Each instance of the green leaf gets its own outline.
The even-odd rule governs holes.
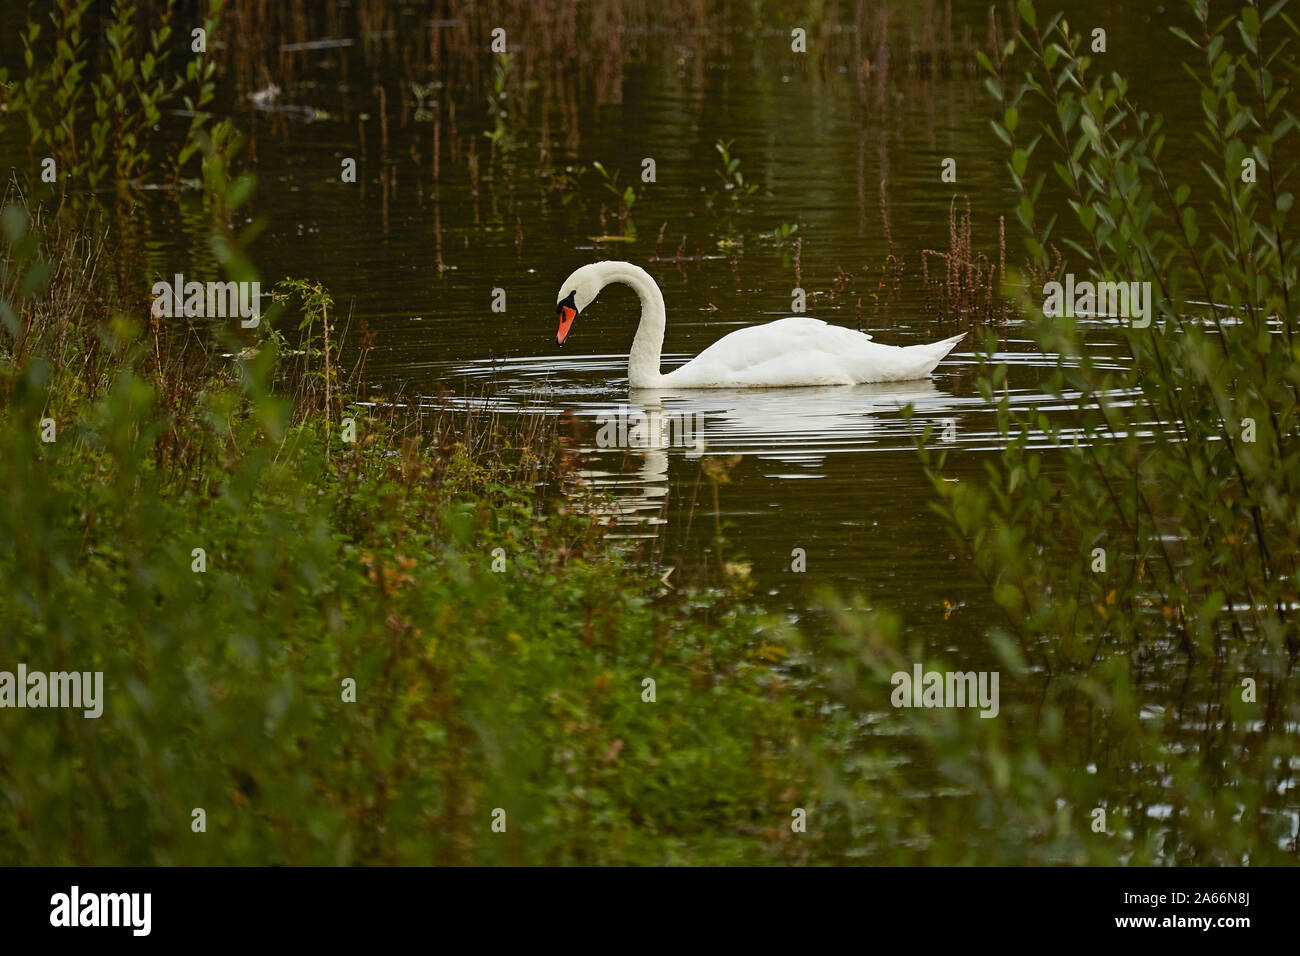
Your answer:
[[[1253,40],[1258,38],[1260,30],[1260,21],[1258,12],[1254,7],[1248,6],[1243,6],[1241,14],[1241,27],[1244,35],[1248,36]]]
[[[231,183],[226,192],[225,203],[227,209],[234,210],[242,206],[251,195],[255,186],[256,179],[254,175],[250,173],[241,175]]]
[[[1032,28],[1036,28],[1036,11],[1031,0],[1018,0],[1017,9],[1022,20]]]
[[[1253,35],[1249,33],[1244,22],[1239,21],[1237,25],[1245,46],[1249,51],[1253,53],[1257,52],[1257,46],[1258,40],[1257,35]]]

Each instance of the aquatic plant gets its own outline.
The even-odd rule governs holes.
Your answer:
[[[994,263],[987,255],[974,251],[970,205],[968,198],[959,211],[958,198],[954,197],[949,206],[949,242],[947,251],[923,249],[921,253],[922,279],[927,301],[945,319],[958,319],[964,324],[988,324],[1008,319],[1011,315],[1010,305],[1003,299],[1002,288],[1006,280],[1005,248],[1005,218],[999,218],[999,236],[998,259]],[[931,275],[929,261],[931,257],[943,260],[944,268],[942,275]]]
[[[494,158],[498,152],[508,152],[514,145],[509,121],[511,115],[508,103],[509,93],[508,86],[513,64],[511,57],[506,53],[494,58],[492,84],[487,96],[488,106],[488,115],[493,127],[484,133],[491,145],[491,152]]]
[[[736,215],[744,210],[743,203],[759,191],[759,185],[746,181],[740,168],[741,160],[732,153],[733,140],[718,139],[713,146],[719,157],[719,165],[717,171],[718,188],[713,191],[710,198],[711,204],[719,217],[724,231],[723,242],[729,243],[739,237],[735,219]]]
[[[59,185],[60,192],[75,183],[74,196],[97,188],[110,179],[120,188],[140,185],[142,178],[166,165],[177,183],[190,158],[199,150],[198,137],[209,120],[205,109],[214,97],[214,64],[203,48],[185,62],[183,76],[173,60],[173,3],[167,3],[157,17],[143,15],[134,0],[115,0],[102,36],[108,53],[104,69],[94,73],[86,22],[91,0],[58,0],[51,11],[49,29],[38,18],[29,18],[21,32],[26,74],[20,81],[0,82],[5,112],[25,118],[31,181]],[[179,98],[192,118],[177,150],[161,154],[153,141],[165,108]],[[217,30],[224,0],[211,0],[202,28],[204,38]],[[195,46],[205,42],[196,35]]]
[[[602,178],[602,187],[617,199],[618,236],[630,240],[635,239],[636,233],[635,223],[631,218],[631,211],[637,200],[637,196],[634,187],[630,184],[625,186],[620,183],[621,170],[616,170],[611,174],[604,165],[597,161],[593,161],[592,166]]]

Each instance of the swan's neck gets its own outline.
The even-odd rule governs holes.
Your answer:
[[[604,275],[606,284],[616,282],[626,284],[635,290],[641,302],[641,320],[629,354],[629,385],[634,388],[658,386],[661,380],[660,364],[666,321],[665,303],[658,286],[646,271],[629,263],[611,263]]]

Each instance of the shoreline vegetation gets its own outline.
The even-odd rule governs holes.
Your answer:
[[[934,266],[936,307],[1017,322],[1060,361],[1044,389],[1074,410],[1069,429],[1014,411],[1000,396],[1007,368],[992,361],[999,329],[986,329],[976,389],[999,412],[1000,450],[989,455],[986,480],[949,480],[944,455],[920,443],[940,513],[1006,619],[985,642],[999,673],[999,707],[928,706],[919,677],[968,671],[922,644],[884,598],[820,596],[833,633],[816,641],[756,606],[744,562],[727,560],[721,523],[708,578],[662,580],[654,561],[616,546],[579,496],[576,459],[553,417],[502,419],[364,402],[365,347],[344,358],[329,288],[315,279],[280,279],[256,329],[161,326],[149,317],[148,285],[121,273],[112,229],[65,193],[6,192],[0,234],[0,668],[104,673],[104,713],[0,709],[0,862],[6,865],[691,864],[1293,864],[1300,849],[1296,588],[1300,547],[1299,375],[1286,169],[1272,165],[1295,133],[1267,37],[1297,32],[1288,18],[1256,12],[1186,34],[1208,107],[1204,134],[1223,160],[1209,170],[1212,208],[1198,213],[1160,168],[1159,122],[1130,102],[1122,78],[1091,69],[1084,37],[1023,1],[997,55],[981,53],[1016,194],[1015,222],[998,223],[998,263],[970,252],[970,215],[954,202],[945,269]],[[996,297],[1017,286],[1005,249],[1020,236],[1034,282],[1073,267],[1116,281],[1161,278],[1152,328],[1123,330],[1129,366],[1100,368],[1088,357],[1088,322],[1019,301],[1014,319]],[[258,281],[249,253],[261,227],[234,225],[257,187],[232,124],[203,115],[190,122],[172,174],[201,188],[213,253],[227,281]],[[121,182],[161,163],[125,123],[103,128],[84,174]],[[153,86],[79,67],[75,43],[33,90],[83,84],[111,99],[116,77],[147,127]],[[158,77],[203,112],[208,58]],[[23,108],[40,141],[75,151],[69,132],[96,122],[86,103],[63,131]],[[716,511],[729,463],[707,458],[701,466]],[[1042,212],[1047,182],[1077,218],[1067,225]],[[897,674],[917,674],[913,705],[890,707]],[[1267,181],[1236,178],[1251,149]],[[466,59],[467,81],[491,89],[493,78]]]
[[[99,722],[58,713],[0,742],[8,800],[0,822],[10,863],[438,863],[749,862],[800,858],[791,840],[754,838],[776,827],[791,789],[809,792],[794,745],[802,707],[754,643],[759,614],[702,589],[671,591],[606,543],[602,526],[561,498],[575,463],[547,418],[491,429],[482,421],[359,407],[304,387],[292,403],[272,388],[281,351],[274,337],[223,360],[213,355],[202,378],[84,285],[73,294],[117,319],[52,339],[45,334],[65,326],[61,300],[29,305],[27,335],[58,350],[52,363],[33,348],[21,367],[7,367],[3,424],[4,651],[60,666],[75,659],[104,672],[111,700]],[[6,212],[9,249],[25,248],[21,206]],[[356,442],[344,442],[335,415],[340,406],[356,424]],[[506,809],[506,834],[495,840],[491,814]],[[207,836],[190,831],[196,808],[205,810]],[[41,421],[54,420],[56,440],[41,442]],[[72,833],[40,822],[74,820]],[[52,249],[57,274],[74,274]]]

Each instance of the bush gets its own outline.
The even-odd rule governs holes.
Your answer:
[[[1162,120],[1133,104],[1123,77],[1094,71],[1086,42],[1059,14],[1041,24],[1032,3],[1020,2],[1020,33],[998,61],[982,58],[1000,113],[994,129],[1007,145],[1028,258],[1021,308],[1028,328],[1057,366],[1043,387],[1056,411],[1017,412],[1005,394],[1006,365],[982,362],[978,388],[996,413],[1003,446],[983,482],[950,477],[944,455],[921,449],[954,539],[986,580],[1006,623],[990,637],[1004,676],[1002,717],[984,721],[968,710],[897,710],[867,735],[843,728],[865,771],[842,800],[844,839],[880,839],[881,819],[863,824],[860,809],[873,803],[893,828],[885,842],[911,861],[1229,864],[1294,862],[1298,848],[1296,688],[1300,473],[1295,239],[1288,232],[1291,170],[1280,163],[1296,133],[1287,68],[1267,31],[1297,32],[1287,17],[1248,4],[1238,17],[1215,26],[1195,1],[1196,39],[1176,28],[1200,61],[1205,183],[1194,186],[1170,183],[1160,159],[1166,144]],[[840,700],[859,708],[883,709],[890,674],[923,658],[920,646],[903,655],[896,618],[842,616],[843,642],[817,659]],[[1046,316],[1037,292],[1071,268],[1089,281],[1149,281],[1159,313],[1151,324]],[[906,760],[872,743],[888,732],[914,742]],[[1117,336],[1126,352],[1118,368],[1090,346]],[[1055,201],[1074,212],[1074,229],[1043,213]],[[1243,182],[1244,159],[1254,160],[1258,181]]]

